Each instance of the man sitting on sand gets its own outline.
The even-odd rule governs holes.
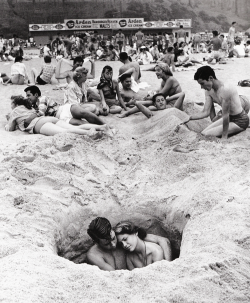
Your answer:
[[[128,72],[127,73],[131,71],[132,72],[132,76],[137,83],[140,81],[141,76],[140,65],[139,66],[138,62],[132,62],[130,61],[127,53],[125,52],[121,52],[119,55],[120,61],[124,64],[119,70],[119,76],[126,72]]]
[[[188,121],[193,120],[202,119],[208,117],[209,115],[212,120],[215,118],[215,112],[214,103],[219,104],[222,108],[222,118],[214,122],[201,132],[206,136],[211,136],[222,137],[222,139],[227,139],[228,135],[232,135],[237,134],[245,130],[249,125],[249,118],[242,106],[241,100],[243,96],[239,96],[236,88],[229,84],[225,84],[221,81],[217,79],[214,70],[209,66],[203,66],[198,69],[193,78],[200,84],[202,89],[206,90],[205,95],[206,101],[202,112],[190,116]]]
[[[127,269],[126,266],[126,257],[125,250],[116,247],[117,243],[117,239],[114,231],[109,221],[106,218],[98,217],[91,222],[87,231],[88,235],[92,238],[95,243],[90,249],[87,253],[87,259],[88,263],[94,265],[98,266],[102,270],[111,271],[123,269]],[[143,240],[155,243],[161,246],[164,254],[164,259],[168,261],[172,260],[170,241],[166,238],[159,236],[151,234],[147,234],[146,238]]]
[[[49,98],[45,96],[41,96],[41,90],[36,86],[28,86],[24,91],[26,92],[26,96],[29,101],[34,109],[38,110],[41,115],[49,116],[53,116],[70,124],[75,125],[80,125],[85,124],[87,120],[89,123],[101,125],[105,124],[100,118],[93,113],[79,105],[80,104],[68,104],[60,105],[53,101]],[[35,117],[31,117],[25,121],[27,126]]]

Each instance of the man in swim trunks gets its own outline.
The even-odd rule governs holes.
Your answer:
[[[100,118],[93,113],[88,110],[83,108],[80,104],[69,104],[60,105],[53,101],[49,98],[45,96],[41,96],[41,92],[39,88],[35,86],[28,86],[24,91],[26,92],[26,96],[31,103],[33,108],[39,111],[41,115],[49,116],[53,116],[66,122],[73,125],[81,125],[87,122],[81,119],[86,119],[89,123],[101,125],[106,124]],[[29,119],[26,119],[26,126],[35,118],[31,116]]]
[[[224,52],[222,52],[222,42],[220,38],[219,37],[218,31],[213,31],[213,37],[208,45],[207,45],[208,47],[212,45],[213,47],[212,53],[211,53],[210,57],[209,57],[207,62],[209,63],[213,61],[214,58],[216,61],[220,61],[220,60],[224,59]]]
[[[91,222],[87,231],[88,235],[94,240],[95,245],[91,247],[87,253],[87,259],[88,263],[94,265],[98,266],[101,270],[112,271],[122,269],[127,269],[126,264],[126,258],[125,251],[117,246],[117,239],[115,233],[112,228],[111,224],[106,218],[98,217]],[[158,236],[151,234],[147,234],[146,238],[143,240],[155,243],[161,246],[164,253],[164,259],[170,262],[172,258],[170,241],[166,238]]]
[[[144,40],[144,35],[142,31],[140,30],[138,30],[138,33],[137,31],[135,35],[136,39],[136,46],[137,52],[138,52],[140,48],[143,44]]]
[[[183,25],[180,25],[180,28],[177,32],[177,41],[180,45],[181,42],[186,42],[186,33],[184,29],[183,30]]]
[[[119,29],[117,34],[115,36],[115,43],[118,45],[119,49],[120,54],[122,51],[122,49],[125,45],[125,35],[123,34],[121,29]]]
[[[228,48],[229,54],[232,50],[233,52],[235,42],[234,41],[236,29],[235,26],[236,26],[236,22],[232,22],[232,24],[229,30],[228,36],[227,38],[228,44]]]
[[[140,81],[141,76],[140,65],[139,66],[138,62],[131,62],[127,53],[125,52],[121,52],[119,55],[120,61],[124,64],[119,70],[119,76],[124,73],[132,71],[132,76],[137,83]]]
[[[167,64],[171,69],[172,66],[172,71],[175,72],[175,64],[174,60],[175,56],[174,53],[174,49],[171,45],[171,47],[168,47],[167,52],[162,59],[158,60],[161,61]]]
[[[236,88],[231,85],[225,84],[221,81],[216,78],[214,71],[210,66],[203,66],[198,69],[193,78],[200,84],[202,89],[206,90],[205,95],[206,99],[204,107],[202,112],[190,116],[188,121],[206,118],[210,115],[211,120],[213,120],[215,116],[215,112],[214,103],[219,104],[222,108],[222,118],[213,123],[201,132],[206,136],[213,136],[222,137],[222,139],[227,139],[229,135],[233,135],[241,132],[245,130],[249,125],[249,118],[242,106],[241,100]]]

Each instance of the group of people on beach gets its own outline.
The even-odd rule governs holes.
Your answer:
[[[185,96],[180,84],[171,71],[169,64],[159,61],[153,68],[157,77],[161,82],[158,89],[154,88],[151,92],[147,93],[140,89],[141,68],[138,62],[133,62],[126,52],[120,52],[119,58],[123,65],[119,70],[118,80],[114,79],[112,66],[107,65],[103,68],[100,78],[95,81],[95,62],[90,59],[91,67],[90,71],[83,66],[84,60],[82,56],[77,56],[73,61],[73,69],[61,73],[61,65],[64,59],[60,59],[55,68],[52,64],[50,56],[45,56],[40,74],[33,68],[31,72],[32,77],[28,80],[30,84],[25,88],[26,98],[19,96],[12,96],[12,109],[6,129],[12,131],[18,128],[24,131],[49,135],[53,135],[60,132],[72,132],[84,134],[92,134],[99,131],[112,129],[99,117],[117,113],[121,119],[137,112],[142,112],[148,119],[152,116],[154,111],[163,110],[173,107],[183,111],[183,103]],[[226,138],[230,135],[238,133],[246,129],[249,124],[248,112],[250,107],[247,97],[238,95],[236,88],[228,86],[217,79],[214,71],[210,66],[204,65],[198,69],[193,78],[206,90],[205,96],[206,100],[203,111],[189,117],[187,121],[200,119],[210,116],[212,124],[201,133],[204,135]],[[41,96],[41,92],[37,85],[45,85],[50,82],[54,74],[57,79],[66,79],[67,84],[64,90],[64,105],[58,104],[46,96]],[[22,57],[17,56],[16,61],[12,66],[13,75],[11,79],[12,83],[23,84],[28,77],[26,69],[22,62]],[[216,115],[214,104],[219,104],[223,110]]]

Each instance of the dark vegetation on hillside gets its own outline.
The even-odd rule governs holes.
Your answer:
[[[61,0],[61,2],[55,2],[51,0],[40,2],[36,2],[36,0],[2,0],[5,1],[1,8],[0,17],[0,30],[6,37],[10,37],[13,33],[17,33],[22,37],[28,37],[28,23],[55,23],[62,22],[67,18],[107,18],[124,17],[128,18],[143,17],[146,21],[155,20],[184,19],[193,19],[193,32],[216,29],[222,32],[228,31],[232,20],[224,14],[231,8],[226,7],[228,0],[222,0],[219,8],[215,4],[215,0],[211,0],[214,4],[209,11],[205,11],[199,4],[203,1],[188,0],[184,6],[183,1],[165,0],[155,0],[154,3],[147,3],[147,0],[140,1],[140,0],[131,1],[126,7],[119,5],[116,7],[104,2],[100,4],[93,1],[71,2],[67,2],[67,0]],[[247,0],[234,0],[236,13],[239,15],[242,10],[242,5],[246,5],[246,9],[250,11],[250,7],[241,1]],[[250,25],[244,26],[246,30]]]

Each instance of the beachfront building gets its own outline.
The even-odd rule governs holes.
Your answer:
[[[152,34],[160,32],[169,34],[173,33],[175,36],[181,24],[186,32],[187,38],[187,42],[191,39],[192,19],[174,19],[166,21],[144,21],[144,18],[104,18],[100,19],[65,19],[64,23],[50,24],[30,24],[29,27],[30,36],[33,37],[37,44],[42,44],[47,43],[48,39],[53,39],[57,36],[58,32],[65,36],[69,35],[80,34],[86,32],[96,31],[100,34],[111,36],[116,34],[119,29],[122,29],[125,35],[128,36],[135,33],[138,29],[142,29],[145,34]]]

